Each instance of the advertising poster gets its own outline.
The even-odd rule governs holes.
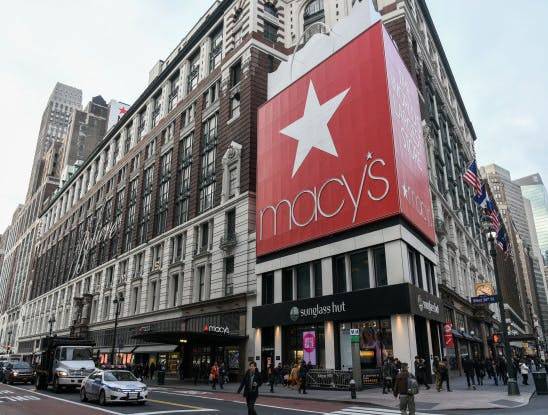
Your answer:
[[[304,357],[303,355],[304,362],[309,363],[309,362],[314,366],[317,364],[316,359],[316,350],[317,344],[316,339],[316,335],[315,331],[304,331],[303,334],[303,347]]]

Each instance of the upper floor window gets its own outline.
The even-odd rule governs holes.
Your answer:
[[[265,38],[273,42],[277,42],[278,32],[278,27],[268,22],[264,22],[264,26],[263,33]]]
[[[139,113],[138,117],[137,134],[138,138],[142,138],[144,133],[146,118],[145,119],[146,113],[146,107],[140,112]]]
[[[269,2],[266,2],[264,6],[264,11],[268,14],[277,18],[278,17],[278,13],[277,9],[275,5]]]
[[[216,114],[206,120],[203,125],[203,151],[208,150],[206,149],[215,143],[217,136],[217,122],[218,114]]]
[[[210,64],[210,71],[216,68],[220,63],[222,56],[222,42],[223,40],[222,35],[223,31],[222,27],[214,32],[211,36],[211,41]]]
[[[161,90],[153,97],[152,118],[152,127],[156,126],[157,125],[160,118],[161,108],[161,98],[162,92]]]
[[[231,87],[232,87],[240,83],[242,76],[242,67],[241,60],[237,62],[230,68],[230,77]]]
[[[199,59],[200,55],[198,50],[190,60],[189,71],[187,79],[187,93],[192,91],[196,87],[198,83],[199,71]]]
[[[303,18],[304,22],[304,30],[306,31],[307,28],[316,23],[325,21],[325,16],[324,9],[323,0],[311,0],[306,6],[304,10]],[[314,33],[309,33],[310,36],[317,32],[313,31]]]
[[[170,111],[174,108],[177,102],[178,93],[179,89],[178,84],[179,75],[179,71],[178,71],[169,79],[169,83],[168,110]]]
[[[205,109],[207,108],[218,100],[220,91],[220,80],[218,80],[212,84],[206,91],[203,95],[203,108]]]
[[[190,125],[194,122],[195,103],[193,103],[189,106],[182,112],[181,117],[181,129],[182,129]]]

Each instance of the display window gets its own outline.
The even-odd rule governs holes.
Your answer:
[[[377,319],[369,321],[341,323],[339,327],[341,370],[350,370],[352,367],[352,357],[351,348],[350,329],[359,329],[360,337],[360,362],[362,370],[375,369],[381,368],[383,363],[389,356],[393,356],[393,348],[391,324],[390,319]]]
[[[313,367],[320,368],[325,368],[324,324],[309,325],[293,326],[284,327],[283,334],[283,365],[289,365],[300,364],[303,360],[307,363],[311,363]]]

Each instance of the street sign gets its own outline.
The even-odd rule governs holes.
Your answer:
[[[497,295],[483,295],[475,297],[471,297],[471,303],[474,304],[482,304],[497,303],[498,299]]]
[[[351,328],[350,331],[351,343],[359,343],[359,336],[360,330],[355,328]]]

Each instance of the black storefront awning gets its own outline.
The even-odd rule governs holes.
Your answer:
[[[338,321],[353,321],[361,319],[379,318],[397,314],[412,314],[440,322],[444,322],[441,299],[409,283],[404,283],[368,289],[294,301],[253,307],[252,324],[254,328],[280,325],[311,324],[327,320]]]
[[[150,332],[141,333],[132,337],[144,342],[155,343],[162,343],[166,347],[170,347],[170,345],[177,345],[187,343],[222,345],[238,345],[247,339],[247,336],[234,335],[228,334],[187,332],[175,332],[171,331],[167,332],[157,331],[148,331]],[[144,346],[140,346],[136,352],[140,352]]]

